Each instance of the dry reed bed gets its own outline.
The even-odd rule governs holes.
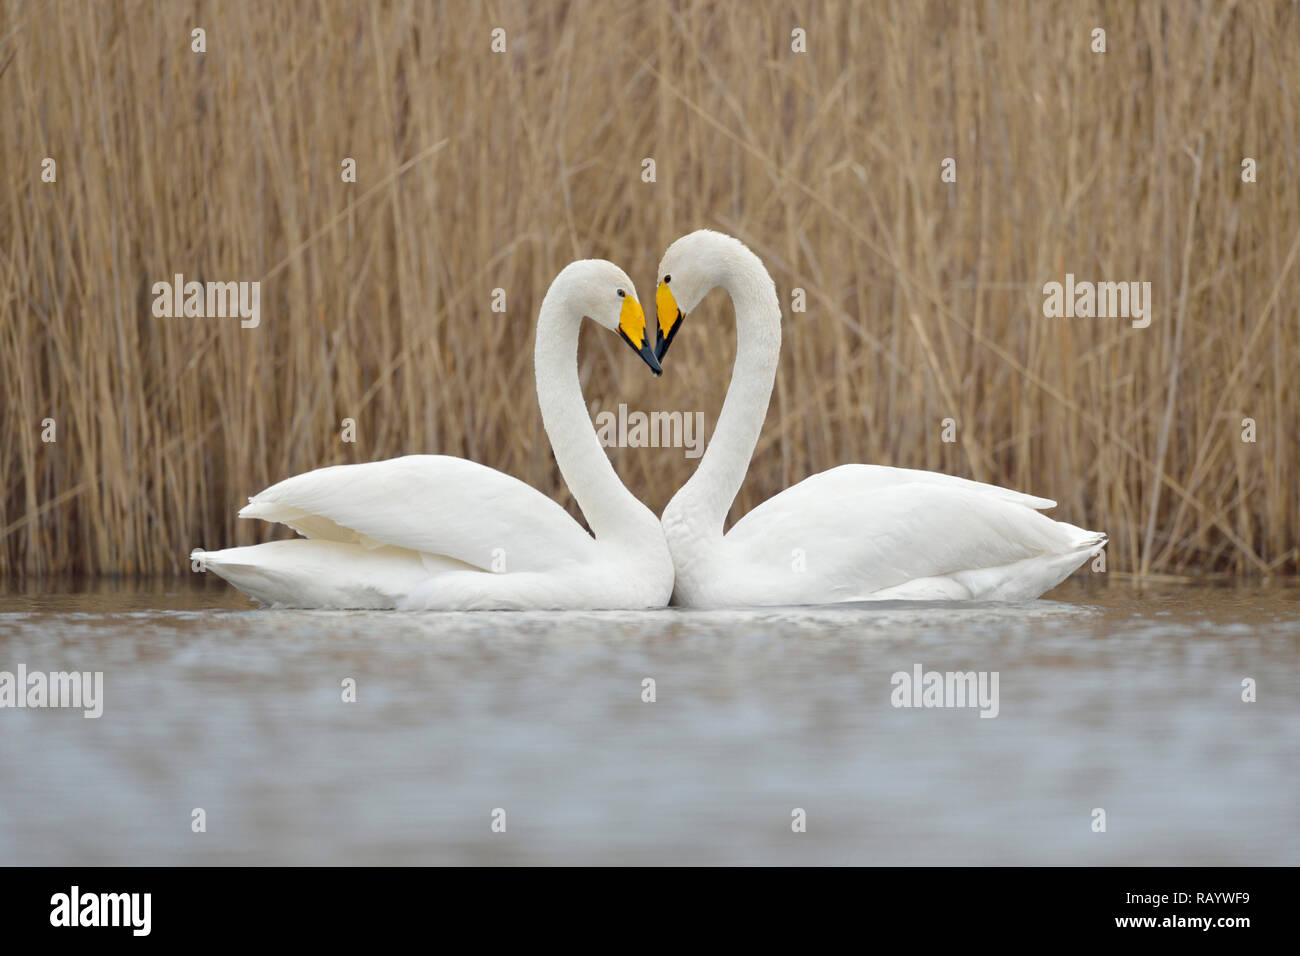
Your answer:
[[[1111,532],[1111,575],[1290,574],[1297,572],[1300,303],[1300,13],[1294,3],[1007,4],[487,3],[103,4],[4,0],[0,15],[0,574],[186,572],[189,547],[256,542],[275,532],[233,519],[245,496],[310,467],[425,451],[466,456],[517,475],[567,502],[537,415],[530,360],[535,310],[551,277],[573,257],[608,256],[627,268],[648,303],[661,250],[679,234],[705,224],[742,236],[766,261],[787,304],[792,287],[807,289],[808,312],[787,314],[779,385],[737,514],[805,475],[850,460],[942,470],[1057,497],[1059,518]],[[611,335],[584,330],[580,362],[591,408],[702,409],[714,421],[735,349],[729,305],[716,292],[684,328],[658,382]],[[154,319],[150,286],[179,272],[188,278],[262,281],[262,327],[243,331],[235,319]],[[1151,281],[1155,321],[1142,331],[1119,319],[1044,319],[1042,285],[1069,272],[1082,279]],[[658,510],[695,465],[673,449],[612,449],[624,481]],[[1090,53],[1088,32],[1105,26],[1109,52]],[[1259,160],[1259,183],[1241,183],[1242,157]],[[505,27],[509,53],[490,52],[490,30]],[[57,184],[40,182],[42,157],[58,160]],[[940,183],[940,161],[957,159],[958,183]],[[807,29],[809,53],[790,52],[794,26]],[[358,183],[339,181],[344,156],[358,161]],[[358,421],[357,444],[339,441],[343,417]],[[208,52],[190,52],[192,27],[206,28]],[[507,314],[489,311],[494,287],[507,289]],[[1258,443],[1239,440],[1244,416],[1257,420]],[[958,442],[939,440],[945,417],[958,421]],[[645,156],[657,160],[657,183],[640,181]],[[44,418],[57,419],[57,443],[40,441]]]

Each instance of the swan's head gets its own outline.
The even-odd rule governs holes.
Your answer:
[[[661,368],[654,351],[643,310],[638,301],[633,283],[623,270],[610,261],[591,259],[570,263],[556,279],[555,287],[564,287],[570,311],[590,318],[603,327],[618,334],[642,359],[656,375],[661,374]]]
[[[740,275],[747,269],[752,273],[757,258],[742,242],[730,236],[711,230],[701,229],[681,237],[669,246],[659,265],[656,298],[657,325],[655,355],[661,361],[686,315],[693,311],[710,291],[727,280],[729,276]]]

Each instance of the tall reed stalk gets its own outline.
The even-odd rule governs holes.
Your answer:
[[[570,504],[539,423],[531,367],[534,315],[550,279],[570,259],[600,255],[623,264],[650,305],[659,255],[675,236],[704,225],[737,234],[766,260],[786,305],[799,287],[808,309],[787,312],[779,383],[736,515],[806,475],[849,460],[941,470],[1057,498],[1056,517],[1110,532],[1109,575],[1295,574],[1300,482],[1300,9],[1288,2],[915,3],[587,2],[160,3],[2,0],[0,17],[0,574],[188,572],[188,549],[253,542],[281,532],[233,520],[245,497],[288,475],[320,466],[426,451],[465,456],[514,474]],[[714,422],[735,350],[730,307],[718,292],[687,320],[657,382],[612,335],[586,329],[579,362],[591,409],[702,410]],[[152,284],[179,273],[192,280],[261,281],[261,326],[244,330],[237,319],[154,317]],[[1043,284],[1069,273],[1084,281],[1151,281],[1153,323],[1043,316]],[[677,449],[615,448],[610,452],[625,482],[658,511],[695,466]],[[1242,182],[1243,158],[1257,160],[1258,182]],[[791,52],[793,29],[806,30],[807,53]],[[343,158],[356,159],[357,182],[341,181]],[[342,419],[356,420],[356,443],[341,441]],[[193,28],[206,30],[206,53],[191,51]],[[1090,50],[1095,27],[1106,29],[1106,53]],[[940,181],[945,157],[955,159],[956,183]],[[41,181],[44,158],[56,160],[56,182]],[[1243,418],[1255,420],[1256,442],[1242,442]],[[506,312],[491,311],[495,288],[506,290]],[[655,182],[642,181],[644,158],[655,159]],[[498,26],[508,52],[490,50]]]

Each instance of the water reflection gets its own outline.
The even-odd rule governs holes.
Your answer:
[[[9,863],[804,863],[1296,863],[1300,840],[1296,816],[1300,760],[1300,597],[1294,589],[1161,589],[1142,592],[1075,585],[1026,606],[881,604],[749,611],[423,614],[261,611],[221,584],[201,580],[14,587],[0,597],[0,669],[103,670],[105,705],[101,720],[57,710],[0,709],[0,858]],[[977,710],[891,707],[892,673],[924,670],[999,672],[999,717],[980,720]],[[791,833],[791,810],[807,810],[807,833]],[[491,812],[506,809],[507,833],[490,832]],[[1107,833],[1091,832],[1091,810],[1107,811]],[[206,811],[207,833],[191,833],[191,810]],[[1240,700],[1246,677],[1259,682],[1256,703]],[[341,701],[344,679],[356,680],[357,702]],[[654,679],[655,703],[642,702],[645,678]]]

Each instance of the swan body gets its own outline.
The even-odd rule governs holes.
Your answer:
[[[250,499],[239,515],[288,525],[303,538],[192,554],[193,559],[266,605],[289,607],[435,609],[450,610],[648,608],[668,603],[674,571],[659,522],[621,483],[600,444],[581,395],[576,360],[579,324],[584,314],[619,334],[658,372],[635,291],[627,275],[607,261],[585,260],[567,266],[551,285],[539,314],[535,353],[538,394],[544,424],[560,470],[593,531],[590,535],[556,502],[517,479],[471,461],[442,455],[413,455],[385,461],[322,468],[284,480]]]
[[[672,603],[691,606],[793,605],[878,600],[1030,600],[1053,587],[1104,546],[1107,536],[1048,518],[1039,511],[1056,506],[1054,501],[983,483],[932,472],[861,464],[843,465],[809,477],[753,509],[724,534],[725,517],[742,482],[766,414],[780,349],[780,308],[772,280],[758,258],[736,239],[705,229],[679,239],[666,253],[659,269],[657,357],[662,358],[685,317],[711,289],[721,284],[730,293],[737,313],[737,357],[729,390],[711,441],[695,473],[666,506],[661,521],[677,573]]]

